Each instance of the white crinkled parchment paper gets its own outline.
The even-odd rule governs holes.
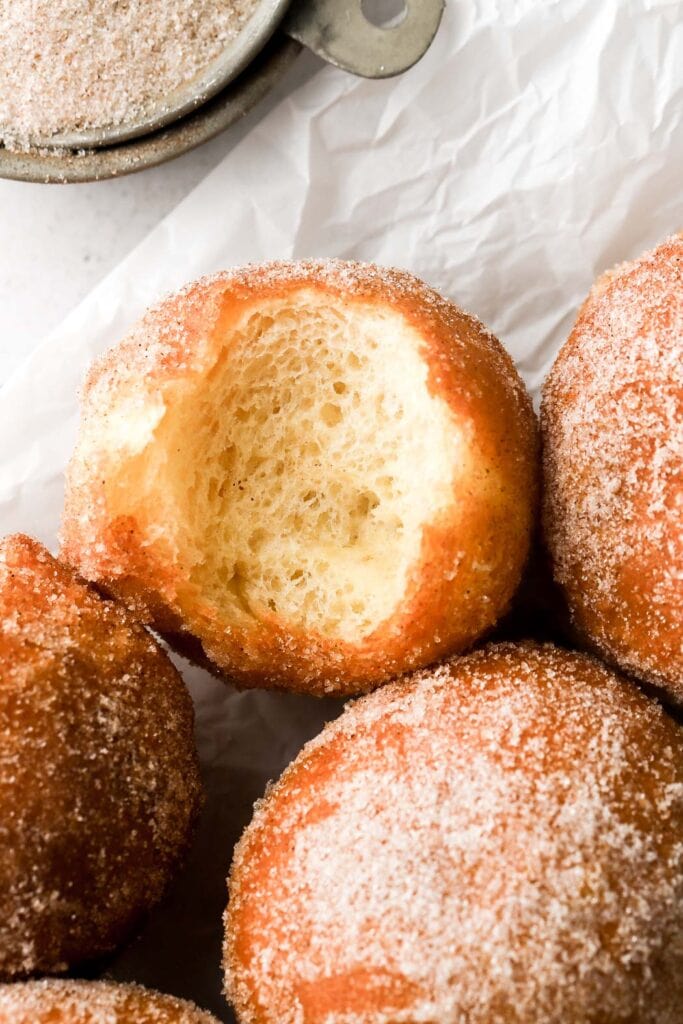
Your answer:
[[[486,321],[511,352],[534,391],[569,329],[576,310],[598,272],[649,247],[681,225],[683,6],[678,0],[449,0],[441,31],[424,61],[400,79],[367,83],[326,66],[305,77],[153,233],[63,323],[0,392],[0,532],[24,530],[55,546],[62,493],[62,474],[76,431],[77,389],[91,358],[116,341],[152,301],[195,276],[249,260],[326,255],[357,258],[407,267]],[[226,875],[235,838],[248,819],[252,801],[339,705],[280,695],[236,693],[202,673],[185,672],[196,700],[198,736],[209,796],[199,836],[187,870],[137,942],[111,961],[112,974],[193,998],[225,1021],[233,1020],[220,995],[219,950]]]

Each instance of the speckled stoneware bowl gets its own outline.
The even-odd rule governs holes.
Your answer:
[[[26,151],[11,151],[0,146],[0,177],[45,183],[90,181],[128,174],[176,157],[218,134],[243,116],[275,83],[303,45],[334,65],[364,77],[384,78],[401,73],[417,62],[430,46],[440,22],[445,0],[404,0],[403,16],[386,25],[372,24],[364,10],[364,0],[260,0],[254,14],[235,41],[194,80],[175,91],[137,121],[51,136]]]
[[[302,45],[284,36],[276,36],[237,80],[223,92],[191,114],[156,132],[118,145],[77,151],[63,150],[33,150],[26,152],[13,152],[0,147],[0,177],[39,183],[64,183],[93,181],[127,175],[168,161],[208,141],[239,120],[268,93],[300,52]]]

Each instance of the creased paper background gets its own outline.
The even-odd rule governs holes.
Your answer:
[[[165,221],[64,322],[0,392],[0,530],[32,532],[54,547],[60,512],[63,470],[76,433],[77,387],[91,358],[118,339],[151,301],[197,275],[250,260],[317,255],[351,257],[407,267],[480,317],[502,338],[535,393],[594,277],[605,267],[634,256],[681,225],[683,166],[683,4],[677,0],[449,1],[442,27],[427,57],[403,78],[381,82],[360,81],[303,56],[291,77],[291,91]],[[108,965],[116,977],[133,979],[193,998],[227,1022],[232,1019],[220,995],[219,950],[224,881],[235,837],[248,819],[251,803],[311,734],[338,709],[335,703],[264,694],[237,694],[202,673],[186,671],[198,710],[198,735],[209,795],[201,831],[187,871],[137,942]]]

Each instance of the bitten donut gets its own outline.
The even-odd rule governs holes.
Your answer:
[[[308,745],[261,802],[236,851],[231,875],[224,955],[226,990],[241,1024],[524,1024],[680,1024],[683,1001],[683,732],[655,703],[593,659],[549,646],[502,644],[389,684],[355,703]]]
[[[127,985],[102,982],[47,980],[0,985],[0,1024],[219,1024],[215,1017],[198,1009],[192,1003],[145,989],[137,985]]]
[[[665,689],[676,702],[683,702],[683,235],[678,235],[633,262],[622,265],[600,279],[582,307],[572,333],[557,358],[544,387],[542,413],[545,494],[544,527],[556,578],[565,592],[577,632],[605,658],[644,680]]]
[[[86,383],[79,440],[68,473],[62,552],[85,577],[120,597],[185,653],[209,663],[242,686],[270,686],[320,694],[361,692],[402,671],[465,648],[494,624],[510,602],[527,555],[536,494],[536,424],[527,394],[510,358],[483,325],[407,273],[339,260],[253,266],[199,281],[150,312],[128,339],[97,362]]]
[[[36,542],[17,534],[0,541],[0,977],[57,972],[110,951],[127,938],[144,914],[157,902],[188,844],[200,796],[191,699],[174,667],[145,630],[115,601],[104,601]]]

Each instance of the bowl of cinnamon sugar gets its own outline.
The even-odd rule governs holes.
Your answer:
[[[399,74],[417,61],[430,45],[440,22],[445,0],[156,0],[151,4],[146,0],[0,0],[0,176],[37,181],[82,181],[129,173],[177,156],[229,126],[265,94],[304,44],[328,61],[352,73],[379,78]]]

